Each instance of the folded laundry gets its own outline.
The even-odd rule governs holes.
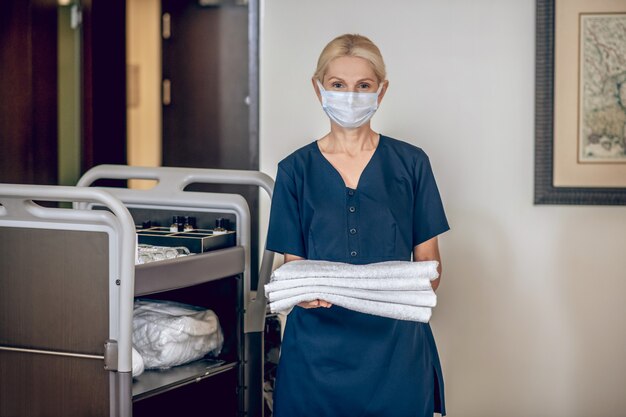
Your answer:
[[[310,295],[317,293],[331,294],[363,300],[367,300],[425,307],[434,307],[436,304],[436,295],[432,289],[421,291],[387,291],[367,290],[356,288],[350,288],[332,287],[321,285],[314,286],[299,287],[269,292],[268,297],[271,303],[297,296],[304,295],[308,295],[311,300]]]
[[[432,314],[432,309],[436,304],[436,297],[430,282],[438,277],[438,261],[413,262],[403,261],[391,261],[362,265],[325,261],[298,260],[287,263],[274,271],[270,283],[265,285],[265,293],[270,302],[271,312],[286,312],[299,303],[319,299],[327,301],[332,304],[359,312],[397,319],[424,322],[428,322]]]
[[[438,265],[438,261],[422,261],[418,262],[400,261],[390,261],[375,263],[364,265],[356,265],[345,263],[327,261],[307,260],[290,261],[274,271],[272,279],[277,281],[285,279],[319,277],[356,278],[381,278],[404,277],[437,279],[438,275],[437,269]]]
[[[385,317],[402,320],[407,320],[428,323],[432,314],[432,308],[409,305],[375,301],[352,298],[329,293],[310,293],[296,296],[270,303],[270,308],[272,312],[280,312],[290,309],[299,303],[316,299],[322,299],[336,305],[355,311]]]

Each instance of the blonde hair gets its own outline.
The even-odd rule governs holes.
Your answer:
[[[362,58],[370,62],[379,83],[386,80],[386,71],[384,61],[379,49],[369,38],[358,34],[345,34],[337,37],[327,44],[320,54],[314,76],[317,79],[322,83],[329,63],[333,60],[340,57],[351,56]]]

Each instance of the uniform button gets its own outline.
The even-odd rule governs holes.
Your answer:
[[[354,195],[354,190],[350,189],[348,192],[349,195],[352,196]]]
[[[355,228],[353,228],[349,230],[350,234],[354,235],[355,233],[356,235],[357,231]]]
[[[351,251],[350,255],[353,257],[357,256],[357,252],[355,251]]]
[[[352,214],[353,213],[357,210],[356,209],[354,206],[350,206],[352,207],[349,207],[349,210]]]

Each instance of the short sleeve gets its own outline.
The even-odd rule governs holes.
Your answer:
[[[414,208],[413,215],[413,247],[418,245],[448,230],[449,226],[444,210],[443,205],[429,160],[425,153],[422,158],[416,162],[415,173]]]
[[[280,253],[288,253],[302,257],[306,257],[306,253],[303,236],[296,188],[294,180],[279,163],[272,199],[269,225],[267,238],[266,249]]]

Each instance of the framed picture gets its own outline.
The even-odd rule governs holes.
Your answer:
[[[626,0],[536,0],[536,80],[535,105],[535,204],[626,205]]]

